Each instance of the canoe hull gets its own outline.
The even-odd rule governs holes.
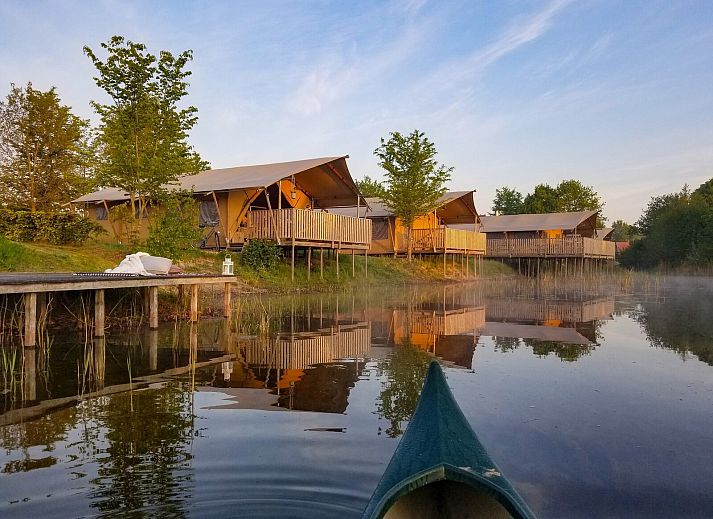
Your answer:
[[[363,519],[399,519],[403,517],[450,518],[502,517],[520,519],[534,519],[535,516],[488,455],[451,394],[440,366],[434,361],[430,366],[418,405],[410,423],[362,516]]]

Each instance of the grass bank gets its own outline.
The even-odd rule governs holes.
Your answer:
[[[454,264],[449,260],[444,274],[442,258],[438,257],[414,260],[410,263],[403,258],[369,256],[366,266],[364,256],[356,256],[353,274],[351,255],[340,255],[338,275],[336,258],[325,256],[323,273],[321,277],[318,256],[314,257],[310,276],[304,258],[296,258],[294,281],[292,277],[289,259],[284,259],[274,268],[268,271],[256,271],[241,264],[239,254],[232,254],[237,275],[244,283],[247,289],[275,292],[337,290],[367,284],[440,282],[465,279],[459,260]],[[13,242],[0,237],[0,271],[13,272],[86,272],[99,271],[116,266],[129,251],[121,246],[92,243],[82,246],[57,246],[42,244]],[[188,258],[177,263],[185,272],[206,273],[220,273],[224,254],[204,251],[197,251]],[[515,274],[513,270],[499,262],[483,261],[481,277],[509,276]]]

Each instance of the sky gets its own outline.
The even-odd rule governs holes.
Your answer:
[[[488,213],[496,189],[506,185],[526,194],[537,184],[575,178],[594,188],[605,202],[604,213],[610,222],[619,219],[634,223],[652,196],[680,190],[685,183],[694,188],[713,176],[713,1],[659,0],[529,0],[255,1],[221,1],[5,0],[0,3],[0,96],[6,96],[11,83],[45,89],[55,86],[61,98],[77,115],[97,121],[89,102],[107,100],[93,81],[95,70],[82,50],[85,45],[100,53],[100,44],[116,34],[147,45],[151,52],[193,50],[188,103],[198,108],[199,121],[189,137],[192,145],[214,168],[346,155],[353,177],[384,178],[372,152],[390,132],[423,131],[436,146],[440,162],[455,169],[449,187],[454,190],[475,189],[478,212]]]

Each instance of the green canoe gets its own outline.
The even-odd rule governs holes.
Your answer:
[[[363,514],[361,519],[430,519],[497,518],[534,519],[535,516],[488,455],[451,394],[439,364],[434,361],[430,366],[415,413],[389,464]]]

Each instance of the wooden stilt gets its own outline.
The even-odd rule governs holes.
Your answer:
[[[295,258],[295,249],[294,238],[293,241],[291,248],[291,280],[294,281]]]
[[[336,264],[336,271],[337,279],[339,279],[340,272],[339,263],[339,258],[340,254],[338,249],[336,252],[335,250]]]
[[[158,329],[158,287],[153,287],[149,287],[149,329]]]
[[[224,318],[230,318],[231,314],[231,304],[232,288],[232,284],[227,281],[224,285],[224,295],[223,310]]]
[[[24,325],[23,346],[27,348],[31,348],[36,346],[37,316],[37,293],[25,293],[24,298]]]
[[[446,253],[444,249],[443,258],[443,274],[445,278],[446,276]]]
[[[365,250],[365,277],[369,278],[368,277],[368,250]]]
[[[102,288],[94,291],[95,298],[94,299],[94,337],[103,337],[105,334],[105,292]]]
[[[324,253],[324,249],[322,248],[320,248],[320,279],[323,279],[323,267],[324,263],[323,261]]]
[[[190,286],[191,290],[191,305],[190,318],[191,322],[198,322],[199,294],[199,285],[195,284]]]
[[[355,250],[353,249],[351,250],[352,264],[352,277],[355,277]]]

